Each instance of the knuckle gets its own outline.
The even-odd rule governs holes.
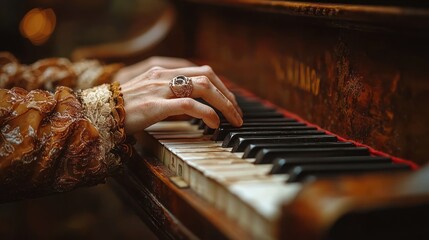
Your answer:
[[[160,90],[161,89],[165,88],[165,83],[158,81],[147,81],[142,89],[143,90],[152,91],[156,91],[156,92]]]
[[[200,88],[206,89],[210,89],[212,84],[211,83],[208,77],[204,76],[198,78],[198,84],[202,87]]]
[[[233,100],[234,101],[236,101],[236,97],[233,93],[229,92],[228,94],[229,98]]]
[[[157,65],[152,67],[148,70],[151,71],[159,71],[165,69],[161,67],[162,66]]]
[[[157,105],[158,105],[156,101],[143,101],[142,103],[141,101],[140,107],[143,111],[147,111],[148,109],[152,109],[157,107]]]
[[[194,106],[192,99],[188,98],[182,98],[180,104],[181,108],[186,111],[192,110]]]
[[[153,67],[148,70],[148,74],[149,78],[154,79],[158,79],[160,78],[162,73],[164,69],[162,67],[158,66],[155,66]]]
[[[207,110],[207,115],[214,119],[218,118],[218,116],[214,109],[210,108]]]
[[[158,66],[159,61],[157,56],[153,56],[151,57],[147,60],[150,66]]]
[[[210,71],[212,71],[212,70],[211,66],[207,65],[202,65],[204,66],[200,66],[205,70]]]
[[[228,100],[226,103],[226,108],[229,109],[234,108],[234,106],[231,101]]]
[[[204,65],[200,67],[204,70],[203,71],[209,74],[213,74],[214,72],[212,68],[208,65]]]

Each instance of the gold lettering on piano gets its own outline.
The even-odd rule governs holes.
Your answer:
[[[294,10],[297,14],[315,16],[321,17],[326,16],[330,16],[328,17],[336,16],[340,14],[340,9],[339,9],[335,7],[316,7],[309,5],[311,6],[299,6],[294,9]]]
[[[272,59],[273,65],[274,66],[277,79],[282,82],[310,93],[316,96],[319,94],[320,86],[320,77],[316,69],[305,63],[291,57],[285,57],[284,63],[276,59]]]

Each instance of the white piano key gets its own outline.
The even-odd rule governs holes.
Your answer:
[[[249,162],[243,159],[203,159],[205,160],[192,161],[191,164],[207,166],[222,166],[227,165],[244,163],[248,163]]]
[[[211,189],[207,189],[209,188],[208,183],[209,180],[206,175],[207,171],[211,168],[213,168],[213,166],[207,166],[199,165],[198,162],[200,161],[192,161],[188,162],[189,166],[189,184],[192,189],[193,189],[203,197],[204,197],[209,201],[213,203],[213,199],[208,198],[210,197],[205,197],[208,194],[205,192],[210,192],[213,190]],[[241,164],[233,164],[234,166],[236,165],[240,165],[237,167],[232,167],[232,165],[225,167],[221,168],[220,171],[224,170],[225,171],[234,171],[234,169],[239,169],[243,170],[243,168],[253,168],[255,167],[251,164],[245,163]]]
[[[235,183],[228,186],[229,192],[235,195],[240,203],[241,203],[250,207],[246,207],[240,208],[241,212],[235,213],[239,216],[231,216],[234,218],[238,218],[238,221],[243,227],[251,229],[256,237],[261,239],[267,236],[267,233],[275,231],[273,222],[278,221],[281,205],[289,202],[294,198],[301,188],[301,184],[297,184],[285,183],[283,178],[278,181],[269,182],[261,181],[255,182],[249,181],[245,182],[245,181]]]
[[[159,141],[163,144],[197,144],[201,143],[204,144],[204,142],[212,142],[214,141],[210,140],[211,136],[207,135],[202,136],[204,137],[196,138],[179,138],[163,139],[159,139]]]
[[[198,130],[198,126],[190,124],[188,121],[162,121],[152,125],[145,129],[145,131],[150,132],[176,132],[193,131]]]
[[[231,148],[221,148],[222,143],[210,140],[211,135],[203,135],[201,130],[187,122],[161,122],[164,124],[156,124],[150,127],[151,140],[158,142],[150,145],[163,149],[155,151],[167,167],[179,176],[200,196],[235,220],[245,228],[250,229],[256,239],[271,239],[273,231],[274,222],[277,220],[281,204],[291,200],[300,189],[300,184],[286,184],[287,175],[267,175],[273,166],[269,164],[259,165],[253,164],[254,159],[242,159],[243,153],[231,153]]]
[[[239,153],[223,152],[218,152],[202,153],[196,152],[198,153],[177,153],[178,156],[186,160],[208,159],[225,158],[236,158],[241,159],[243,153]]]
[[[192,131],[157,131],[155,132],[151,131],[147,131],[149,134],[154,135],[168,135],[172,137],[177,137],[182,135],[193,134],[199,134],[203,133],[203,130],[194,130]]]
[[[176,142],[170,143],[169,142],[163,143],[163,144],[171,149],[179,149],[186,148],[184,149],[195,148],[217,148],[221,147],[222,143],[218,143],[213,141],[203,141],[205,142],[189,143],[191,142],[180,143]]]
[[[240,159],[230,159],[227,158],[223,159],[208,159],[196,160],[184,161],[182,158],[179,162],[179,164],[182,164],[183,171],[183,175],[182,176],[185,181],[189,183],[190,183],[190,168],[194,168],[197,166],[211,166],[228,165],[235,164],[248,163],[247,161]]]
[[[188,133],[172,134],[153,134],[154,138],[159,139],[170,139],[183,138],[187,139],[186,138],[190,139],[197,138],[205,137],[204,136],[202,132],[190,132],[192,133]]]
[[[176,153],[203,153],[222,152],[230,152],[231,150],[231,148],[213,147],[209,147],[191,148],[183,148],[169,147],[169,149],[170,149]]]
[[[236,164],[225,166],[197,166],[193,169],[199,170],[202,174],[196,175],[202,178],[197,180],[197,184],[200,190],[201,196],[208,200],[215,205],[217,190],[219,186],[219,179],[225,180],[236,181],[247,179],[253,179],[258,177],[266,175],[270,168],[269,166],[256,165],[245,163]]]
[[[145,143],[140,146],[143,150],[145,153],[149,153],[151,154],[161,161],[163,160],[164,148],[163,144],[154,138],[153,137],[153,136],[146,132],[143,132],[141,136],[142,138],[141,142]]]

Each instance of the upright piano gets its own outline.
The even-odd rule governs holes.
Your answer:
[[[429,7],[424,1],[346,0],[291,1],[241,0],[174,0],[163,18],[164,24],[153,44],[127,59],[137,59],[147,54],[180,56],[211,66],[235,92],[244,111],[244,126],[237,130],[224,121],[218,129],[210,129],[197,119],[158,123],[137,136],[136,155],[116,178],[115,186],[128,202],[161,239],[429,239],[429,167],[425,167],[429,158],[429,110]]]

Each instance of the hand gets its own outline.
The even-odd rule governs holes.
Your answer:
[[[156,66],[168,69],[188,67],[195,66],[195,64],[185,59],[179,58],[168,57],[154,56],[132,65],[124,67],[120,70],[118,72],[115,76],[114,80],[122,84],[126,82]]]
[[[217,128],[220,122],[219,118],[214,109],[193,99],[194,98],[202,98],[221,112],[230,123],[237,127],[242,125],[241,111],[235,99],[235,97],[225,86],[209,66],[203,66],[199,67],[191,67],[172,69],[168,69],[160,67],[155,67],[140,75],[122,84],[121,87],[125,104],[126,119],[125,120],[125,128],[128,135],[142,130],[153,124],[166,118],[172,116],[185,114],[194,117],[202,119],[210,128]],[[176,98],[169,86],[169,81],[180,74],[191,78],[193,85],[193,90],[189,98]]]

